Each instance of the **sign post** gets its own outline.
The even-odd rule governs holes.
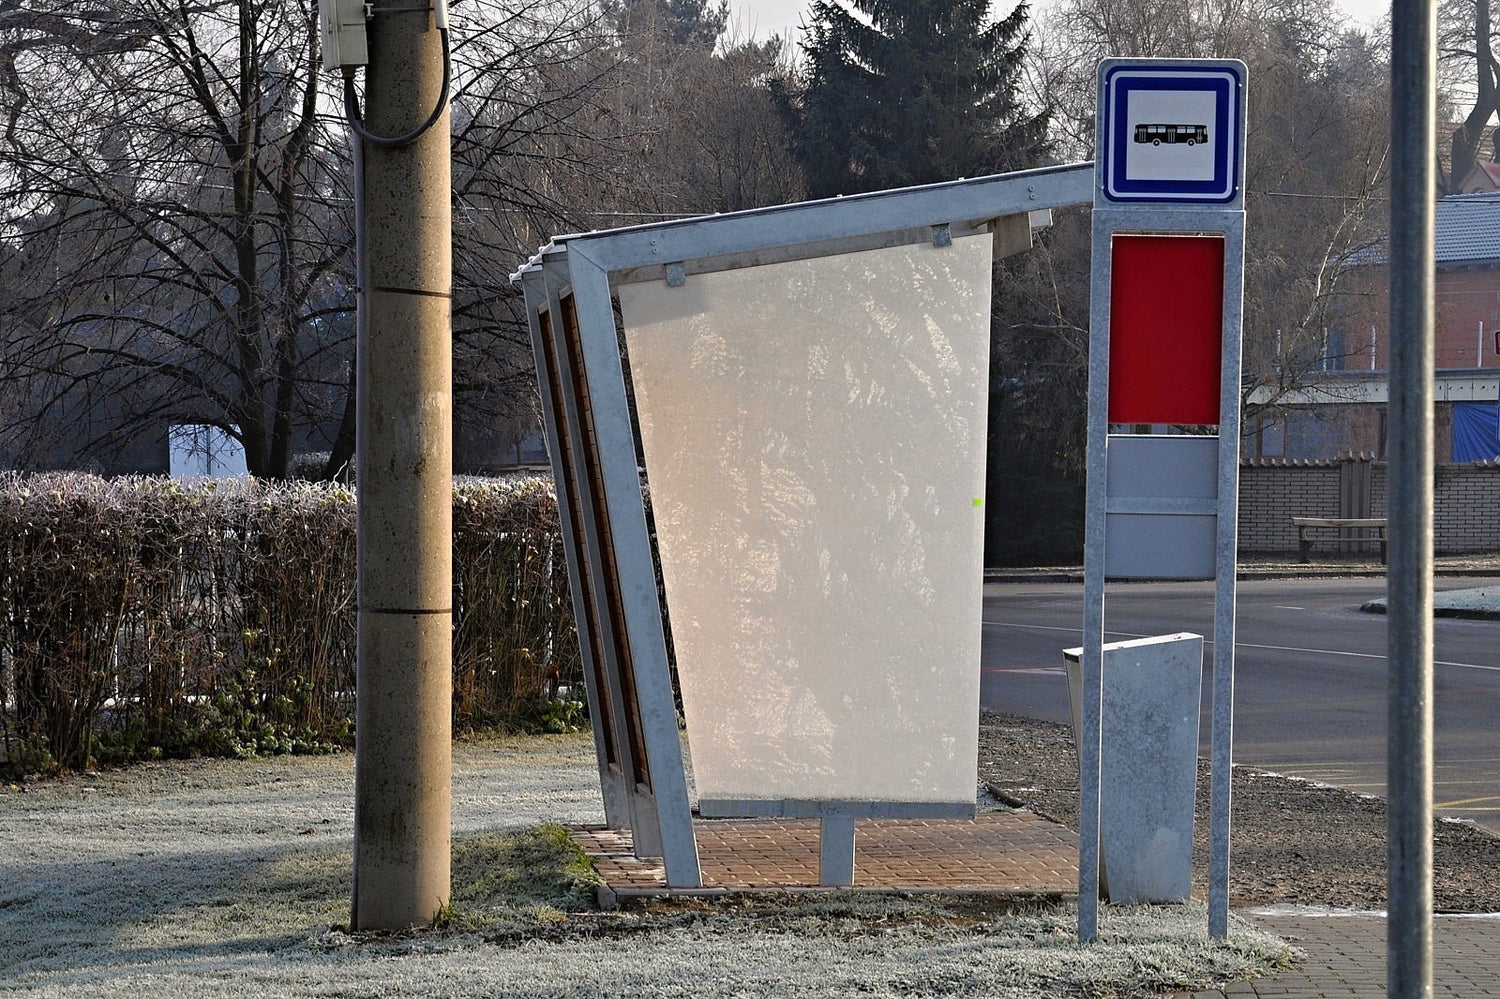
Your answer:
[[[1243,200],[1246,70],[1241,61],[1110,59],[1099,64],[1092,252],[1084,623],[1081,669],[1079,938],[1092,941],[1098,934],[1101,740],[1105,586],[1109,579],[1215,579],[1209,931],[1217,939],[1227,934],[1244,224]],[[1156,433],[1132,434],[1142,424]]]

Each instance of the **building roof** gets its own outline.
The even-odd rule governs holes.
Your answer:
[[[1500,190],[1500,163],[1484,163],[1476,162],[1460,183],[1460,191],[1465,194],[1483,191],[1495,191]]]
[[[1438,201],[1436,213],[1435,250],[1438,267],[1478,263],[1500,264],[1500,192],[1486,192],[1444,197]]]
[[[1435,213],[1435,263],[1439,269],[1472,265],[1500,266],[1500,191],[1445,196],[1438,200]],[[1388,245],[1382,242],[1356,252],[1349,259],[1349,263],[1356,266],[1366,265],[1383,266],[1387,264]]]

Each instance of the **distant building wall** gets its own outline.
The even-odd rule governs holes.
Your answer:
[[[1352,453],[1384,458],[1388,453],[1386,403],[1335,403],[1289,406],[1270,416],[1261,416],[1249,429],[1241,452],[1246,458],[1317,462],[1337,460],[1339,456]],[[1435,454],[1439,461],[1450,461],[1453,453],[1453,403],[1439,399],[1435,402],[1433,426]]]
[[[1500,326],[1500,272],[1493,265],[1441,272],[1437,276],[1435,295],[1436,319],[1435,364],[1438,369],[1491,367],[1497,364],[1494,333]]]
[[[1340,461],[1295,461],[1263,459],[1243,463],[1240,471],[1239,548],[1244,553],[1296,553],[1297,533],[1290,520],[1294,516],[1340,517]],[[1439,464],[1434,473],[1434,545],[1437,552],[1448,554],[1500,551],[1500,461],[1468,464]],[[1374,461],[1370,470],[1370,515],[1378,517],[1387,515],[1387,467],[1384,461]]]

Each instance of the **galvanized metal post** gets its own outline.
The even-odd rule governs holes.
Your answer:
[[[1098,936],[1103,687],[1102,683],[1105,585],[1105,530],[1108,493],[1107,476],[1109,340],[1109,294],[1111,283],[1111,244],[1114,225],[1106,213],[1096,208],[1093,215],[1090,341],[1088,367],[1089,396],[1087,426],[1084,617],[1080,666],[1080,844],[1078,893],[1079,915],[1078,934],[1081,942],[1093,941]]]
[[[1245,217],[1241,212],[1229,217],[1225,235],[1225,288],[1223,304],[1223,351],[1221,361],[1221,418],[1218,442],[1219,457],[1216,536],[1215,615],[1213,663],[1209,893],[1209,935],[1215,939],[1227,938],[1232,815],[1231,805],[1237,572],[1239,459]]]
[[[1392,149],[1390,235],[1390,441],[1388,605],[1388,994],[1396,999],[1431,996],[1432,981],[1432,617],[1434,318],[1435,9],[1432,0],[1393,0]]]
[[[848,887],[854,884],[856,826],[854,814],[825,814],[820,821],[820,849],[819,884],[823,886]]]

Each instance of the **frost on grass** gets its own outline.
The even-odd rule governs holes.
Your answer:
[[[593,909],[594,874],[561,829],[541,824],[550,815],[588,822],[599,798],[587,740],[521,741],[456,747],[454,899],[444,927],[400,934],[351,934],[347,930],[351,872],[348,758],[292,758],[199,768],[174,764],[100,778],[87,795],[66,781],[0,799],[0,991],[42,997],[121,995],[145,997],[602,996],[1120,996],[1193,988],[1267,972],[1292,956],[1285,944],[1236,922],[1228,942],[1209,942],[1201,906],[1104,910],[1100,942],[1083,948],[1075,942],[1076,910],[1067,906],[841,892],[833,895],[666,903],[606,914]]]
[[[1225,943],[1207,940],[1202,906],[1105,909],[1099,943],[1082,947],[1075,941],[1075,906],[846,892],[823,896],[771,896],[657,904],[606,914],[592,908],[594,876],[560,826],[464,836],[455,842],[455,902],[442,927],[402,933],[351,933],[340,927],[347,903],[350,855],[340,850],[310,851],[269,864],[238,891],[123,926],[102,960],[75,966],[60,961],[26,981],[41,995],[89,995],[106,973],[114,986],[142,996],[691,996],[992,996],[996,997],[1123,996],[1186,989],[1267,973],[1292,957],[1285,943],[1237,922]]]

